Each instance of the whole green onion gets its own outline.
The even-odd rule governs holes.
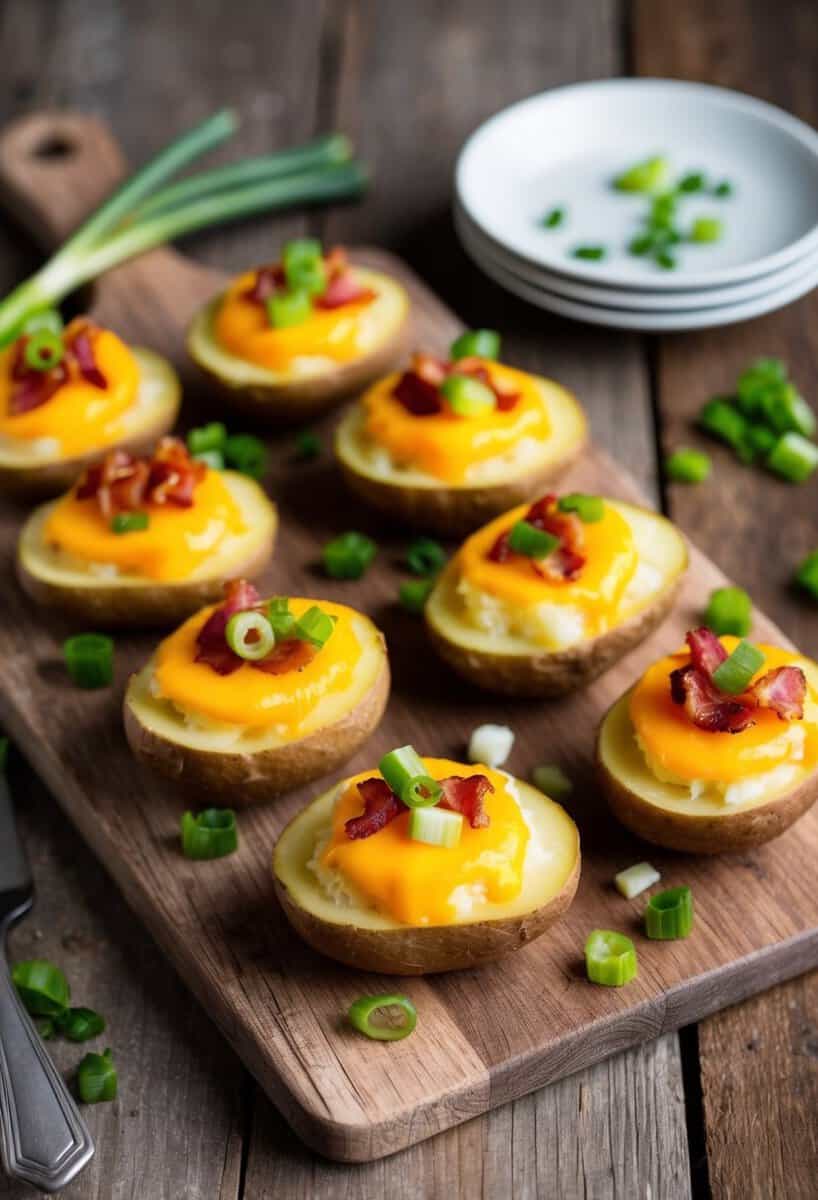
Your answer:
[[[561,512],[576,513],[584,523],[596,523],[602,520],[605,514],[604,502],[601,497],[579,493],[569,493],[558,500],[557,507]]]
[[[448,354],[452,362],[467,357],[476,357],[495,361],[499,359],[501,348],[501,340],[500,335],[497,331],[486,329],[479,329],[466,331],[453,341]]]
[[[243,660],[258,661],[264,659],[275,646],[275,634],[270,622],[263,614],[250,610],[235,613],[229,618],[225,630],[225,638],[230,649]]]
[[[709,456],[702,452],[694,449],[681,448],[668,456],[665,462],[665,470],[668,479],[674,482],[689,483],[699,483],[708,478],[711,468],[711,462]]]
[[[748,593],[739,587],[729,586],[712,590],[704,616],[704,624],[719,636],[727,634],[744,637],[750,632],[752,620],[752,605]]]
[[[77,1075],[77,1086],[80,1100],[85,1103],[96,1103],[114,1100],[117,1096],[118,1080],[117,1072],[113,1064],[111,1050],[107,1048],[103,1054],[87,1053],[79,1065]]]
[[[713,682],[719,690],[731,695],[738,695],[745,691],[755,674],[764,664],[764,655],[758,648],[746,640],[741,640],[730,655],[715,668],[712,673]]]
[[[529,557],[539,559],[547,557],[560,543],[560,539],[549,532],[539,529],[526,520],[520,520],[513,525],[509,534],[509,547],[516,553]]]
[[[591,982],[607,986],[622,987],[636,977],[638,970],[636,951],[632,940],[619,932],[599,929],[591,932],[585,944],[585,956],[587,977]]]
[[[404,1039],[413,1032],[417,1023],[417,1011],[408,997],[401,995],[362,996],[352,1004],[348,1011],[348,1021],[357,1031],[374,1040],[391,1041]]]
[[[450,374],[442,383],[439,390],[455,414],[464,417],[476,417],[496,409],[496,396],[491,388],[477,379],[467,375]]]
[[[12,969],[12,980],[27,1012],[32,1015],[52,1018],[60,1015],[67,1007],[70,1001],[70,990],[66,977],[60,969],[48,961],[35,959],[17,962]]]
[[[149,527],[150,519],[148,512],[141,511],[123,512],[115,514],[110,520],[110,528],[113,533],[119,535],[135,532],[143,531]]]
[[[266,472],[268,457],[267,450],[263,442],[252,434],[235,434],[227,437],[223,447],[224,458],[228,465],[239,472],[257,480],[261,479]]]
[[[55,1023],[58,1030],[70,1041],[80,1043],[100,1035],[106,1029],[106,1023],[103,1017],[90,1008],[79,1007],[69,1009],[56,1017]]]
[[[183,814],[181,822],[182,851],[185,857],[192,860],[211,860],[227,856],[236,851],[238,844],[238,832],[235,813],[232,809],[220,809],[210,808],[194,814],[188,811]]]
[[[114,644],[112,639],[106,635],[95,633],[83,633],[68,638],[63,645],[64,658],[69,675],[74,683],[81,688],[94,689],[110,685],[113,679],[113,662]]]
[[[410,572],[419,576],[427,576],[437,573],[446,562],[446,553],[442,546],[435,540],[425,537],[418,537],[408,547],[406,553],[406,564]]]
[[[402,582],[398,594],[399,602],[404,609],[414,615],[420,615],[423,611],[427,601],[435,585],[435,581],[432,577]]]
[[[324,569],[330,577],[338,579],[360,579],[372,562],[377,552],[376,543],[361,533],[350,531],[340,535],[325,545],[323,551]]]
[[[674,940],[688,937],[693,927],[693,899],[691,889],[685,885],[654,894],[649,900],[645,912],[645,931],[648,938],[655,940]]]

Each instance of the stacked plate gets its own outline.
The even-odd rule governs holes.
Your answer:
[[[669,80],[619,79],[572,85],[532,97],[494,116],[470,137],[456,163],[455,224],[464,248],[485,273],[508,290],[547,310],[593,324],[645,331],[675,331],[736,323],[781,308],[818,285],[818,134],[803,122],[764,102],[720,88]],[[674,269],[665,269],[650,255],[635,256],[627,247],[643,228],[651,196],[617,190],[611,181],[624,170],[655,155],[668,159],[676,180],[688,174],[701,174],[704,185],[678,199],[676,220],[684,235],[699,218],[717,218],[723,231],[719,240],[705,244],[683,240],[673,247]],[[578,247],[603,247],[603,257],[595,260],[574,256]],[[544,217],[557,208],[564,214],[556,227],[546,227]]]

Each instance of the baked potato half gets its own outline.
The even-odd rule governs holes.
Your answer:
[[[576,891],[580,873],[579,834],[573,821],[559,805],[529,785],[507,777],[514,787],[530,834],[520,894],[505,903],[476,902],[472,911],[454,923],[409,925],[396,920],[331,882],[322,884],[322,869],[315,873],[316,853],[329,834],[339,793],[348,784],[347,780],[315,799],[285,827],[275,847],[272,867],[276,892],[288,920],[299,935],[318,952],[364,971],[398,975],[417,975],[470,968],[492,961],[522,947],[541,935],[568,909]]]
[[[672,607],[687,566],[688,557],[685,542],[678,530],[665,517],[635,505],[605,498],[604,504],[618,519],[619,528],[628,532],[637,563],[616,607],[598,632],[586,637],[584,620],[571,601],[572,585],[569,581],[539,597],[532,592],[532,602],[522,608],[513,597],[505,601],[474,586],[460,564],[468,545],[480,539],[479,552],[488,551],[498,535],[525,515],[524,507],[503,516],[470,539],[442,573],[425,606],[425,625],[439,656],[464,678],[487,690],[515,696],[554,697],[583,686],[608,669],[661,623]],[[582,599],[594,616],[594,596]]]

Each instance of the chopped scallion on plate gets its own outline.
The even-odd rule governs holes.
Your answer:
[[[371,564],[377,552],[377,544],[365,535],[355,531],[349,531],[340,535],[325,545],[323,551],[324,570],[333,579],[360,579]]]
[[[752,606],[750,596],[741,588],[732,585],[712,590],[704,616],[704,624],[718,635],[730,635],[745,637],[749,634],[752,622]]]
[[[113,679],[113,666],[114,642],[109,636],[97,633],[81,633],[68,638],[63,645],[65,663],[70,677],[75,684],[84,689],[95,689],[110,685]]]
[[[417,1022],[417,1011],[408,996],[392,995],[364,996],[355,1001],[348,1010],[348,1021],[357,1031],[374,1040],[389,1041],[400,1040],[410,1035],[415,1029]]]
[[[649,900],[645,912],[645,933],[651,940],[675,940],[688,937],[693,927],[693,899],[691,889],[685,885],[654,894]]]
[[[636,949],[630,938],[619,932],[599,929],[591,932],[585,944],[585,956],[587,977],[590,981],[605,986],[622,987],[635,978],[638,972]]]
[[[192,860],[210,860],[224,857],[235,852],[238,846],[238,831],[235,813],[232,809],[220,809],[210,808],[195,814],[188,811],[183,814],[181,822],[182,851],[185,857]]]
[[[430,594],[436,584],[433,578],[423,578],[403,582],[400,586],[398,596],[400,605],[409,612],[415,615],[420,615],[423,611]]]
[[[111,1050],[107,1049],[101,1054],[87,1053],[79,1065],[77,1075],[77,1087],[80,1100],[85,1103],[96,1103],[114,1100],[117,1096],[118,1082],[117,1072],[113,1063]]]
[[[686,483],[700,483],[708,478],[711,470],[711,461],[708,455],[701,451],[687,448],[680,448],[666,458],[665,467],[667,478],[673,482]]]

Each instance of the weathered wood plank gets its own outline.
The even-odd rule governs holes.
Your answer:
[[[818,976],[813,974],[702,1023],[698,1034],[711,1187],[716,1197],[791,1197],[813,1194],[818,1163],[818,1055],[814,1033],[818,1022]],[[671,0],[640,0],[635,9],[635,63],[640,73],[695,78],[748,91],[787,108],[813,124],[818,120],[818,102],[814,66],[818,52],[818,27],[810,0],[793,0],[772,6],[761,1],[730,0],[717,6],[700,0],[688,4],[683,21]],[[814,609],[789,586],[794,566],[806,552],[818,546],[818,479],[796,489],[736,464],[730,454],[708,445],[714,460],[714,479],[702,488],[670,488],[671,514],[773,615],[804,652],[818,655],[818,625]],[[690,430],[696,411],[710,394],[729,391],[739,370],[754,357],[773,354],[784,358],[804,395],[814,403],[818,394],[818,297],[815,293],[778,313],[737,327],[662,340],[658,360],[659,399],[666,447],[705,442]]]

